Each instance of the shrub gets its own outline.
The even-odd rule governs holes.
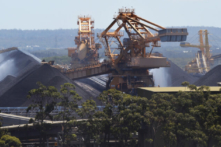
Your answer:
[[[10,146],[20,147],[21,145],[21,143],[19,139],[13,136],[7,135],[5,135],[1,137],[1,141],[2,143],[5,142],[5,146],[9,146],[12,147]]]

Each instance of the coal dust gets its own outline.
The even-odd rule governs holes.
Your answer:
[[[163,68],[151,69],[150,72],[151,73],[153,74],[154,86],[164,87],[168,87],[171,86],[171,78],[167,71],[166,67],[161,67]]]

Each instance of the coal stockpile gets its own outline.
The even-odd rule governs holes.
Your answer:
[[[92,87],[96,87],[97,90],[102,91],[106,90],[106,84],[107,80],[104,80],[100,78],[102,76],[94,76],[96,77],[84,78],[86,79],[75,80],[78,82],[84,83],[91,86]]]
[[[100,101],[98,101],[96,97],[99,95],[103,88],[98,85],[92,83],[95,82],[88,79],[83,80],[83,82],[80,80],[73,81],[61,73],[61,72],[47,64],[41,65],[40,60],[33,56],[28,53],[25,53],[19,50],[12,50],[14,51],[5,52],[0,55],[0,71],[5,71],[0,73],[0,107],[13,107],[30,106],[30,101],[26,97],[30,90],[38,87],[36,84],[38,81],[42,83],[47,86],[54,86],[59,89],[61,84],[68,83],[73,83],[76,87],[76,92],[82,97],[82,101],[80,103],[85,101],[88,99],[92,99],[96,101],[98,105],[102,105]]]
[[[88,99],[93,99],[96,101],[97,105],[101,105],[101,102],[98,101],[96,97],[97,96],[99,95],[100,91],[95,91],[97,90],[93,88],[84,84],[85,83],[76,82],[76,83],[71,80],[61,73],[56,69],[47,64],[44,64],[37,68],[25,77],[22,79],[12,87],[0,97],[0,107],[22,107],[29,106],[31,102],[26,98],[27,95],[30,90],[38,87],[36,84],[38,81],[47,86],[54,86],[59,89],[61,84],[68,83],[74,83],[76,87],[76,91],[81,97],[82,95],[82,99],[80,103],[87,100]],[[83,86],[84,88],[81,87]]]
[[[184,71],[179,67],[171,61],[170,60],[170,65],[172,65],[168,68],[166,68],[166,70],[169,75],[170,81],[169,81],[172,87],[173,86],[181,86],[182,82],[187,81],[192,84],[193,83],[199,78],[195,77],[194,77]]]
[[[219,65],[217,66],[212,69],[198,80],[194,83],[196,86],[200,86],[204,85],[209,86],[217,86],[217,82],[221,82],[221,65]]]
[[[0,83],[0,91],[2,91],[4,87],[8,87],[16,78],[10,75],[9,75],[3,79]]]
[[[0,81],[2,81],[6,76],[10,75],[14,77],[17,77],[22,75],[29,71],[30,71],[30,69],[37,65],[40,65],[40,60],[36,58],[30,56],[23,52],[19,50],[11,50],[13,51],[5,52],[0,54],[0,70],[1,72],[0,77]]]
[[[38,58],[34,57],[31,56],[15,48],[14,50],[11,50],[0,54],[0,96],[3,94],[8,90],[23,77],[30,73],[35,67],[40,65],[40,61]]]
[[[168,87],[181,86],[182,82],[187,81],[192,84],[193,83],[199,78],[194,77],[190,75],[184,71],[179,67],[171,61],[169,61],[170,63],[170,67],[166,67],[157,69],[155,69],[149,71],[153,73],[153,75],[155,86],[166,87]]]

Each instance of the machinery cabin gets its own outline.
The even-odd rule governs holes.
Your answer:
[[[94,37],[94,33],[93,28],[94,30],[94,21],[88,16],[79,16],[78,19],[77,24],[79,25],[78,36],[75,37],[75,44],[78,46],[75,48],[68,48],[68,54],[72,59],[71,63],[72,67],[70,68],[77,68],[85,66],[92,64],[97,64],[98,62],[99,55],[98,53],[98,49],[102,47],[101,46],[100,44],[95,44]]]

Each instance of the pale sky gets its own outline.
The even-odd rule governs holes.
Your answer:
[[[0,29],[27,29],[31,30],[36,29],[73,29],[77,28],[77,15],[90,15],[94,18],[95,22],[95,28],[105,29],[112,21],[115,12],[118,12],[118,9],[124,7],[131,8],[135,8],[136,14],[148,20],[158,24],[165,27],[170,26],[208,26],[221,27],[221,0],[0,0]]]

